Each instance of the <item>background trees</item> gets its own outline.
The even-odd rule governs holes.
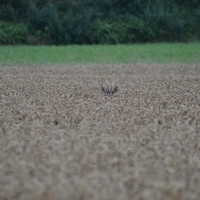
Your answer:
[[[136,0],[132,1],[128,0],[44,0],[1,0],[0,11],[0,44],[15,44],[19,43],[38,44],[53,44],[57,45],[66,44],[106,44],[156,42],[171,42],[178,41],[184,42],[200,39],[200,6],[197,0],[193,0],[189,1],[185,0]]]

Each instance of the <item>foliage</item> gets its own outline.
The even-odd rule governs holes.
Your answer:
[[[60,38],[61,24],[59,20],[58,13],[56,9],[52,3],[48,4],[44,8],[40,9],[34,4],[29,5],[27,16],[28,18],[28,25],[29,29],[33,34],[42,39],[45,40],[46,43],[55,43],[59,42]]]
[[[25,25],[22,23],[12,23],[8,22],[0,21],[0,44],[22,44],[26,42],[26,39],[28,31],[26,25]]]
[[[27,43],[32,44],[53,44],[57,45],[64,44],[110,44],[156,42],[172,42],[176,41],[185,42],[192,40],[200,40],[200,13],[200,5],[198,5],[197,0],[192,0],[189,4],[188,1],[172,0],[167,1],[161,0],[139,0],[133,1],[123,0],[99,0],[95,1],[89,0],[32,0],[28,1],[10,0],[6,1],[2,0],[2,4],[0,7],[0,20],[7,21],[14,23],[24,23],[28,28],[28,38]]]

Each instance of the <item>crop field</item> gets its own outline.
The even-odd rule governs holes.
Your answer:
[[[134,200],[200,200],[200,194],[200,65],[196,64],[157,65],[145,64],[123,64],[109,65],[91,64],[57,65],[53,65],[16,67],[12,66],[1,66],[0,72],[0,199],[5,200],[9,199],[36,200]],[[108,92],[115,88],[113,94]]]

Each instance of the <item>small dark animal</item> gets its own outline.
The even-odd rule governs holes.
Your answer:
[[[110,96],[117,92],[118,91],[118,87],[116,85],[113,89],[113,87],[109,87],[107,84],[107,87],[101,86],[101,90],[107,95],[105,96]]]

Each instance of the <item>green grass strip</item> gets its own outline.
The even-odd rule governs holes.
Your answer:
[[[173,64],[185,63],[189,64],[200,63],[200,43],[162,43],[158,44],[146,44],[124,45],[80,45],[58,46],[0,46],[0,65],[9,65],[44,64],[95,64],[93,63],[102,64],[117,64],[121,63],[128,64],[132,63]]]

